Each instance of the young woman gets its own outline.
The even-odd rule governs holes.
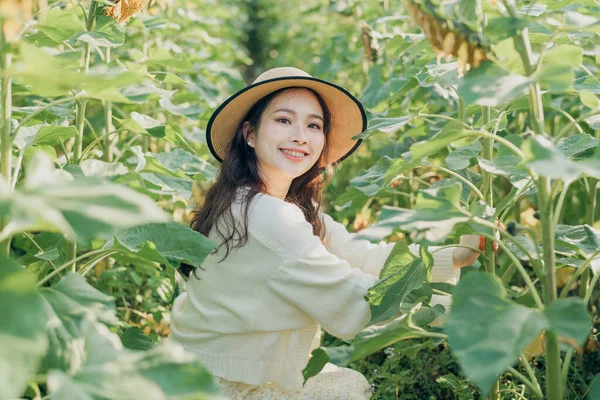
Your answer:
[[[321,327],[339,338],[351,339],[370,321],[370,307],[363,297],[377,281],[379,273],[394,244],[374,244],[357,238],[321,210],[324,171],[330,171],[332,166],[352,153],[361,142],[351,139],[367,127],[365,113],[359,101],[342,88],[294,68],[275,68],[264,73],[251,85],[232,96],[215,111],[207,126],[207,143],[212,153],[223,165],[217,180],[207,193],[205,202],[195,214],[191,227],[220,244],[187,282],[187,291],[175,299],[171,319],[172,337],[190,351],[197,353],[214,376],[223,393],[234,399],[365,399],[370,397],[368,381],[359,372],[330,365],[303,386],[302,372],[313,349],[319,346]],[[479,254],[465,248],[448,248],[435,253],[431,280],[456,284],[461,267],[472,264]],[[479,248],[479,236],[461,237],[461,243]],[[450,298],[435,295],[433,301],[449,308]]]

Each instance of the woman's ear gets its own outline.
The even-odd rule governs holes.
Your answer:
[[[255,133],[255,131],[251,125],[249,121],[245,121],[242,127],[242,131],[244,138],[249,147],[254,147]]]

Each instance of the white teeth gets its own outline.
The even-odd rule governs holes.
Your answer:
[[[297,157],[305,157],[306,155],[306,154],[298,152],[292,151],[286,149],[282,149],[283,152],[292,156]]]

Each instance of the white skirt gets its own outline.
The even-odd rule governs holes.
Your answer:
[[[254,385],[231,381],[218,377],[214,378],[223,395],[232,400],[352,400],[365,400],[371,397],[370,385],[365,377],[359,372],[346,368],[340,368],[328,362],[320,373],[308,379],[302,389],[298,391],[290,391],[285,389],[273,382],[258,385]]]

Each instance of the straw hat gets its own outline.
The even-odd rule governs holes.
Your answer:
[[[320,161],[321,167],[331,163],[339,162],[349,156],[361,143],[363,139],[355,140],[351,139],[365,130],[367,126],[366,114],[360,102],[346,90],[330,82],[313,77],[300,69],[289,67],[281,67],[268,70],[263,73],[250,85],[234,94],[218,107],[209,120],[206,132],[208,146],[212,154],[222,163],[233,140],[237,128],[253,105],[266,95],[283,88],[294,87],[303,87],[311,89],[320,95],[327,106],[331,115],[331,130],[328,137],[328,144],[329,150]]]

